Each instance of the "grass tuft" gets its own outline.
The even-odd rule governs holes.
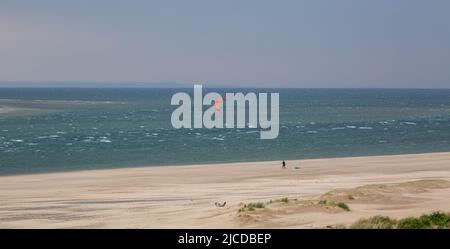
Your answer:
[[[289,201],[289,200],[286,196],[284,199],[283,197],[280,201],[283,203],[288,203]]]
[[[349,207],[346,203],[342,202],[339,202],[337,205],[337,206],[346,211],[351,211]]]
[[[405,218],[398,221],[397,228],[402,229],[424,229],[429,227],[431,225],[427,222],[425,222],[422,219],[413,217],[407,217],[409,218]]]
[[[321,200],[317,203],[320,205],[326,205],[327,204],[327,200]]]
[[[241,208],[237,211],[240,213],[240,212],[251,211],[255,211],[256,209],[260,209],[265,208],[265,207],[264,203],[260,202],[255,202],[257,203],[250,203],[246,204]]]
[[[391,229],[395,228],[396,222],[397,221],[389,218],[390,217],[384,216],[378,216],[380,215],[365,219],[361,219],[356,222],[352,225],[349,227],[352,229]]]

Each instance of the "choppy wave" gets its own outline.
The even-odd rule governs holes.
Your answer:
[[[17,105],[26,108],[54,109],[59,111],[38,114],[2,115],[0,119],[0,174],[55,169],[71,170],[98,167],[109,167],[214,162],[292,159],[380,154],[410,153],[440,151],[450,151],[450,92],[441,91],[426,93],[388,91],[384,92],[351,90],[280,90],[280,133],[276,140],[259,140],[260,128],[220,129],[173,129],[170,122],[172,107],[169,102],[173,92],[166,90],[91,90],[63,90],[53,89],[50,96],[43,90],[30,90],[28,98],[39,99],[62,99],[63,102],[18,100]],[[0,99],[11,98],[15,94],[24,94],[27,90],[13,91],[7,94],[1,89]]]

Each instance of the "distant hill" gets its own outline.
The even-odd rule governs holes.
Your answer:
[[[119,82],[101,82],[91,81],[93,82],[83,81],[79,82],[75,81],[0,81],[0,87],[15,88],[32,88],[36,87],[38,88],[42,87],[61,88],[191,88],[194,83],[188,83],[166,82],[125,82],[127,81]],[[212,87],[221,87],[215,84],[201,83],[205,86]]]

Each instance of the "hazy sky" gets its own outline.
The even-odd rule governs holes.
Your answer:
[[[108,81],[175,82],[187,83],[200,82],[230,86],[313,87],[450,87],[450,0],[356,0],[264,1],[260,0],[150,1],[114,1],[108,0],[72,1],[0,0],[0,81]]]

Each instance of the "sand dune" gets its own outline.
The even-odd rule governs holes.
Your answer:
[[[333,226],[337,224],[349,224],[361,218],[380,214],[398,218],[439,210],[450,211],[450,153],[431,153],[425,154],[288,161],[288,169],[282,170],[280,162],[262,162],[162,167],[150,167],[10,176],[0,177],[0,228],[192,228],[232,228],[242,227],[309,228]],[[253,211],[237,212],[247,203],[262,202],[266,207]],[[345,202],[351,210],[346,211],[335,204]],[[217,207],[214,202],[227,202],[226,207]],[[279,200],[288,196],[287,203]]]

